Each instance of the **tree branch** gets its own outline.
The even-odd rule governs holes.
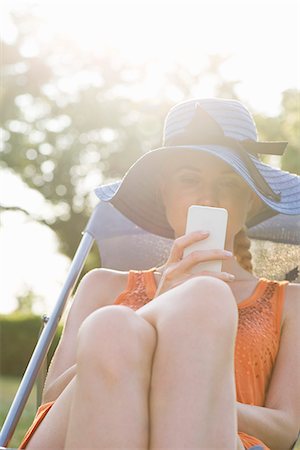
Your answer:
[[[42,218],[32,214],[28,211],[21,207],[17,206],[7,206],[0,204],[0,213],[9,211],[16,212],[22,212],[32,220],[45,225],[49,227],[49,223],[44,219],[42,219]]]

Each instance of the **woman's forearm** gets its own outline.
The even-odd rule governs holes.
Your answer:
[[[47,377],[43,391],[42,399],[42,403],[46,403],[51,401],[55,401],[65,388],[70,382],[74,377],[76,373],[76,365],[73,365],[68,369],[60,375],[52,382],[47,382]]]
[[[238,431],[246,433],[256,437],[261,440],[272,450],[289,450],[296,440],[298,431],[295,429],[295,425],[291,423],[291,420],[284,411],[277,410],[264,407],[250,405],[237,402],[238,422]]]

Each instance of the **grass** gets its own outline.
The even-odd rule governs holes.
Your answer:
[[[15,377],[0,376],[0,426],[2,427],[7,414],[19,385],[21,379]],[[31,424],[35,415],[36,409],[36,397],[35,388],[34,388],[29,398],[21,417],[14,434],[10,442],[9,441],[9,446],[13,448],[17,448],[21,442],[27,430]]]
[[[9,446],[16,449],[24,437],[25,433],[31,424],[36,412],[36,398],[35,387],[29,398],[26,406],[21,417],[12,439],[9,444]],[[8,377],[0,376],[0,426],[2,427],[6,416],[20,382],[19,378],[12,377]],[[299,439],[295,448],[295,450],[300,450],[300,439]]]

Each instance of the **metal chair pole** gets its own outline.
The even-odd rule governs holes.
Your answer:
[[[45,358],[55,334],[57,327],[67,301],[72,292],[93,243],[94,239],[88,232],[84,232],[83,236],[73,260],[63,287],[55,306],[53,312],[50,317],[42,332],[39,340],[30,360],[19,387],[2,428],[0,435],[0,446],[6,447],[14,432],[32,389],[40,368]]]
[[[36,400],[37,410],[40,405],[41,405],[42,401],[42,394],[46,377],[47,373],[47,354],[42,364],[39,371],[36,381]],[[39,338],[41,334],[46,325],[49,320],[49,318],[45,313],[42,317],[42,323],[41,328],[39,334]]]

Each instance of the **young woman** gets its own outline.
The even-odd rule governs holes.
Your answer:
[[[257,445],[264,449],[289,449],[298,437],[300,412],[300,337],[299,333],[300,305],[300,285],[257,278],[252,273],[250,246],[246,233],[247,226],[257,223],[277,213],[300,214],[300,178],[264,164],[258,158],[258,153],[282,153],[284,143],[261,143],[257,141],[255,124],[249,112],[238,101],[218,99],[193,99],[173,107],[166,118],[164,146],[145,155],[133,165],[120,184],[102,186],[96,191],[101,200],[110,201],[123,213],[137,224],[154,233],[175,239],[168,259],[162,267],[143,271],[122,272],[104,269],[93,270],[84,277],[78,288],[66,322],[62,338],[51,363],[44,390],[43,403],[21,446],[29,450],[36,449],[247,449]],[[191,204],[225,208],[228,212],[228,224],[224,251],[214,249],[195,252],[184,258],[183,252],[186,247],[207,237],[205,230],[184,235],[188,208]],[[191,270],[198,262],[222,259],[222,273],[202,272],[192,275]]]

